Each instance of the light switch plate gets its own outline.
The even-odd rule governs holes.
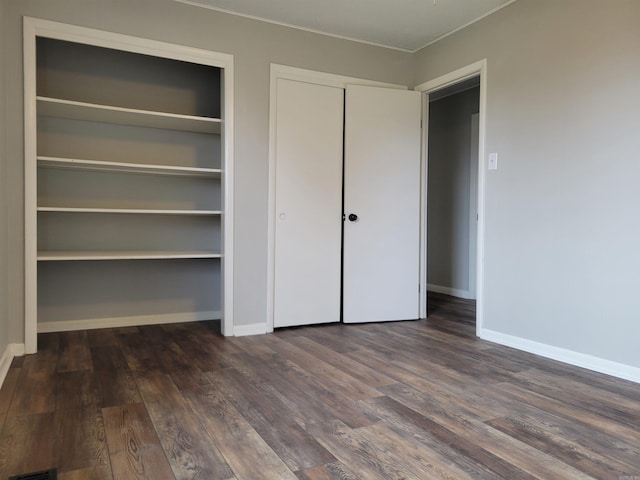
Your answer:
[[[497,170],[498,168],[498,154],[496,153],[490,153],[488,159],[488,170]]]

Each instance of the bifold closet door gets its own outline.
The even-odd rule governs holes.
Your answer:
[[[344,185],[344,206],[346,218],[344,229],[343,317],[345,323],[417,319],[419,315],[420,170],[421,150],[421,93],[412,91],[349,85],[346,90]]]
[[[275,232],[274,327],[280,327],[340,321],[342,182],[344,89],[281,79],[277,79],[275,200],[276,206]]]

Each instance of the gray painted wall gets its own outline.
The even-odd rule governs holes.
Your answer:
[[[236,215],[235,312],[237,325],[264,322],[266,311],[269,62],[402,84],[419,84],[486,57],[488,63],[487,152],[500,152],[500,170],[486,173],[485,328],[635,366],[640,368],[640,334],[638,286],[640,230],[637,215],[640,193],[636,182],[640,175],[640,137],[637,132],[640,91],[636,85],[640,74],[640,3],[636,0],[520,0],[475,24],[413,55],[266,24],[163,0],[1,0],[6,8],[2,32],[7,48],[2,70],[7,74],[5,184],[8,233],[8,300],[0,315],[10,318],[8,341],[23,342],[23,149],[21,15],[27,15],[234,54],[236,61]]]
[[[640,3],[636,0],[519,0],[504,9],[416,54],[415,84],[429,80],[486,57],[487,65],[486,152],[499,152],[499,170],[486,172],[485,227],[485,289],[484,328],[495,331],[640,368],[640,296],[638,292],[640,265],[640,223],[638,219],[640,164],[640,137],[638,131],[640,60]]]
[[[5,137],[6,129],[0,127],[0,357],[4,353],[9,342],[9,322],[7,306],[7,287],[8,279],[7,262],[8,258],[7,239],[7,214],[8,203],[6,194],[7,190],[6,175],[6,166],[7,162]],[[0,64],[2,67],[0,69],[0,124],[4,126],[7,124],[8,117],[6,112],[5,77],[7,69],[5,66],[5,40],[4,36],[5,28],[5,18],[6,0],[0,0]]]
[[[11,279],[9,295],[10,342],[22,342],[24,336],[23,239],[23,128],[22,19],[24,15],[233,54],[235,58],[235,260],[234,310],[236,325],[266,322],[268,165],[269,117],[269,79],[271,62],[332,73],[409,85],[412,77],[412,58],[410,54],[305,32],[164,0],[8,0],[6,14],[6,27],[3,31],[7,45],[7,59],[2,65],[7,72],[7,114],[11,121],[6,127],[8,143],[7,181],[8,187],[9,261],[8,272]]]
[[[471,115],[478,112],[479,104],[479,86],[432,102],[429,106],[429,115],[427,233],[428,256],[427,275],[428,284],[457,290],[468,291],[470,287],[469,277],[470,207],[471,162],[478,159],[471,159]]]

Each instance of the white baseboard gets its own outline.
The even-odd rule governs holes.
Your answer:
[[[254,324],[235,326],[234,329],[234,336],[244,336],[266,334],[267,331],[266,323],[254,323]]]
[[[38,323],[38,333],[43,333],[82,330],[120,327],[176,323],[221,319],[221,311],[203,311],[201,312],[194,312],[148,315],[77,320],[46,322]]]
[[[460,298],[467,299],[474,299],[476,298],[470,294],[472,293],[468,290],[464,290],[432,284],[427,284],[427,291],[444,294]]]
[[[4,352],[0,358],[0,389],[4,381],[11,365],[13,358],[17,356],[21,356],[25,354],[25,344],[12,343],[7,345]]]
[[[634,382],[640,383],[640,368],[565,349],[490,330],[485,329],[481,329],[478,334],[480,338],[506,346],[514,348],[565,363]]]

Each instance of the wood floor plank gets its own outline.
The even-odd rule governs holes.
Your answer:
[[[169,372],[174,382],[180,389],[195,388],[207,385],[208,381],[203,370],[188,357],[176,343],[173,342],[163,345],[161,360],[165,370]]]
[[[567,377],[561,378],[536,369],[531,369],[517,374],[513,380],[524,386],[528,390],[553,398],[607,417],[624,425],[634,424],[639,425],[640,413],[640,403],[626,397],[585,384]]]
[[[401,336],[402,338],[417,339],[428,342],[430,347],[432,344],[441,347],[445,347],[454,345],[456,349],[469,354],[478,354],[486,351],[488,347],[486,343],[482,341],[477,337],[462,337],[456,333],[439,330],[431,328],[426,328],[422,321],[413,321],[411,322],[398,322],[394,326],[393,333]]]
[[[355,409],[355,402],[348,398],[348,396],[339,391],[333,391],[328,389],[314,378],[314,376],[291,361],[274,356],[267,361],[254,362],[253,367],[263,375],[267,376],[278,383],[280,390],[290,395],[295,395],[300,402],[313,404],[314,411],[320,412],[325,411],[324,416],[330,419],[336,418],[341,420],[350,427],[355,428],[370,425],[378,420],[370,417]],[[292,388],[295,384],[296,389]]]
[[[483,421],[502,416],[524,412],[528,412],[532,410],[527,403],[521,400],[494,394],[492,387],[494,384],[478,384],[471,380],[465,381],[457,372],[432,366],[428,373],[411,383],[412,387],[422,392],[430,392],[430,398],[443,399],[447,403],[470,417]],[[397,361],[397,365],[408,371],[417,375],[420,374],[420,369],[416,370],[415,366]],[[381,387],[381,391],[387,394],[395,389],[403,389],[408,383],[401,385]]]
[[[333,462],[329,464],[298,471],[296,474],[299,480],[357,480],[359,477],[354,474],[350,469],[340,462]]]
[[[100,407],[106,407],[140,403],[142,401],[137,388],[134,377],[127,365],[120,349],[116,347],[100,347],[91,349],[95,380],[98,387],[97,391]]]
[[[634,445],[640,445],[640,431],[635,424],[626,426],[612,421],[606,417],[574,406],[534,392],[529,391],[518,385],[505,383],[493,385],[494,389],[507,397],[512,397],[523,401],[549,414],[563,418],[578,425],[588,431],[603,433],[615,439]],[[606,452],[614,457],[616,452],[609,448],[603,448],[602,452]]]
[[[601,390],[625,397],[634,402],[640,402],[640,390],[637,382],[618,378],[605,374],[584,369],[576,366],[553,361],[549,359],[537,357],[538,361],[536,367],[544,371],[553,376],[562,378],[567,377],[574,379],[585,385],[591,386]],[[520,352],[510,349],[512,354]]]
[[[310,354],[303,349],[292,344],[282,342],[280,343],[274,343],[271,347],[281,358],[285,358],[300,367],[311,376],[326,389],[338,392],[353,401],[381,396],[380,392],[346,373],[333,367],[328,363]]]
[[[583,472],[596,478],[619,478],[630,474],[633,470],[637,469],[637,465],[626,464],[601,455],[597,449],[590,449],[579,442],[572,441],[564,437],[564,433],[555,425],[538,417],[534,418],[524,415],[517,417],[508,417],[495,419],[486,423],[490,426],[557,459]],[[640,452],[633,452],[635,463],[640,459]]]
[[[519,372],[531,367],[505,357],[498,365],[493,360],[491,353],[488,353],[485,344],[479,341],[477,337],[470,339],[460,338],[448,333],[444,333],[434,329],[426,330],[408,326],[413,322],[399,322],[389,334],[396,338],[402,343],[416,340],[421,349],[428,344],[428,355],[420,355],[420,360],[427,360],[432,364],[436,363],[449,368],[458,364],[449,363],[451,358],[449,354],[453,347],[457,353],[456,357],[472,364],[489,365],[493,368],[507,375],[514,372]],[[379,336],[384,334],[381,328],[376,331]],[[438,361],[434,363],[434,357]],[[488,379],[484,378],[485,384]]]
[[[256,367],[256,358],[242,354],[233,354],[228,361],[231,368],[240,373],[248,384],[257,390],[264,404],[275,405],[283,405],[291,419],[300,425],[320,421],[324,421],[328,418],[327,413],[324,409],[317,408],[318,403],[308,404],[295,384],[287,388],[281,386],[279,376],[261,374]]]
[[[475,376],[469,372],[463,371],[458,368],[441,365],[437,363],[420,360],[412,360],[406,357],[391,360],[392,366],[399,368],[401,372],[407,372],[419,378],[424,381],[438,384],[443,388],[448,388],[469,389],[478,387],[482,387],[495,382],[487,382],[486,378]]]
[[[318,343],[338,352],[344,354],[356,351],[360,347],[345,335],[350,331],[349,326],[342,324],[336,324],[338,325],[324,326],[321,328],[315,328],[309,327],[301,329],[295,333],[312,339]],[[282,334],[278,331],[278,335],[287,335],[288,331],[284,330]]]
[[[431,330],[439,331],[456,336],[460,338],[466,338],[471,340],[475,338],[477,339],[477,334],[475,326],[460,324],[459,322],[455,322],[455,324],[447,319],[439,315],[434,315],[424,321],[426,326]]]
[[[204,372],[212,371],[221,368],[227,368],[226,360],[230,354],[238,353],[241,351],[235,345],[213,332],[209,322],[198,322],[194,325],[190,324],[188,329],[177,329],[172,332],[173,340],[176,344],[188,352],[193,362]]]
[[[92,370],[82,370],[80,371],[69,371],[55,374],[55,380],[57,385],[56,394],[56,410],[69,410],[87,408],[92,406],[96,407],[100,404],[99,391],[99,387],[96,381],[96,376]]]
[[[159,357],[159,350],[156,345],[151,345],[140,333],[132,333],[118,336],[119,344],[118,344],[127,367],[136,377],[143,376],[151,372],[158,371],[165,372]]]
[[[360,334],[368,338],[371,343],[376,345],[375,349],[390,358],[411,362],[417,358],[423,362],[427,361],[432,364],[436,364],[471,375],[486,382],[497,382],[509,380],[511,372],[504,370],[501,365],[490,365],[485,362],[474,361],[473,357],[462,351],[457,351],[455,356],[450,355],[451,348],[438,348],[435,342],[428,343],[430,348],[426,348],[426,341],[407,342],[404,338],[390,332],[387,336],[383,335],[379,325],[366,330],[362,330]]]
[[[387,362],[375,352],[363,351],[367,356],[361,360],[374,368],[377,368],[396,378],[397,383],[392,385],[379,387],[380,392],[395,398],[402,394],[409,398],[414,397],[413,401],[424,401],[429,403],[433,409],[440,405],[445,405],[450,409],[456,409],[462,415],[479,420],[485,420],[496,417],[494,413],[482,411],[474,404],[459,395],[459,391],[451,388],[452,376],[444,373],[439,374],[436,366],[430,369],[415,367],[410,364],[396,361]],[[430,393],[426,398],[420,394],[425,391]],[[475,381],[469,381],[472,385]],[[434,376],[433,380],[428,377]]]
[[[289,343],[296,345],[317,358],[322,360],[338,370],[347,373],[354,378],[367,385],[374,388],[391,384],[396,383],[396,380],[386,376],[377,371],[366,366],[340,353],[317,342],[306,336],[302,335],[297,337],[292,338]]]
[[[204,387],[197,390],[188,390],[183,393],[195,413],[207,429],[210,436],[225,458],[239,480],[252,480],[256,479],[273,480],[296,480],[295,475],[257,433],[222,393],[213,387]]]
[[[155,335],[155,343],[148,342],[145,335],[150,329],[146,329],[139,334],[132,334],[121,337],[121,348],[125,359],[129,368],[136,377],[143,377],[153,372],[158,371],[168,374],[180,388],[195,388],[207,384],[204,373],[194,361],[169,337],[167,332],[163,330],[162,335]]]
[[[35,414],[55,411],[57,385],[55,379],[58,354],[56,350],[44,350],[38,355],[30,355],[25,358],[18,380],[20,387],[15,389],[8,412],[9,417]]]
[[[101,465],[103,466],[62,472],[58,472],[57,480],[114,480],[109,465]]]
[[[218,479],[223,480],[233,478],[234,474],[202,424],[197,419],[176,386],[172,383],[164,382],[161,391],[154,391],[148,388],[142,389],[144,402],[156,431],[161,444],[173,471],[176,479],[182,480],[193,479]],[[164,375],[165,379],[171,382],[169,376]],[[144,393],[154,393],[149,395]]]
[[[538,418],[540,423],[545,422],[550,430],[549,433],[559,434],[558,429],[562,429],[561,438],[567,441],[579,443],[596,452],[607,452],[606,457],[624,462],[633,466],[640,457],[640,431],[633,425],[624,426],[611,421],[607,418],[531,392],[525,391],[514,385],[499,384],[490,394],[507,402],[512,398],[516,398],[521,402],[526,402],[531,408],[527,410],[521,408],[517,411],[513,411],[512,416],[519,418],[525,416]]]
[[[301,425],[310,423],[331,421],[338,415],[347,417],[350,412],[346,412],[342,415],[337,413],[312,390],[307,383],[298,378],[295,371],[291,372],[287,371],[288,366],[276,358],[269,362],[259,358],[243,355],[235,355],[234,368],[239,368],[243,373],[249,368],[254,375],[264,380],[276,394],[288,406],[291,413]],[[372,423],[365,419],[363,424]],[[242,366],[236,364],[242,361]],[[245,366],[244,371],[241,367]]]
[[[536,477],[511,464],[500,457],[488,451],[480,445],[473,442],[468,442],[463,435],[459,435],[446,427],[447,421],[442,422],[442,417],[463,423],[469,421],[463,416],[458,416],[457,409],[447,410],[446,405],[429,404],[425,409],[431,412],[430,416],[422,415],[397,399],[385,397],[362,401],[387,424],[389,428],[400,435],[411,436],[419,445],[423,445],[429,450],[432,460],[440,471],[444,471],[444,465],[448,460],[452,468],[457,467],[466,475],[474,479],[509,478],[516,478],[524,480],[532,480]]]
[[[18,383],[18,379],[21,372],[21,368],[10,368],[8,371],[0,390],[0,414],[4,415],[8,412],[14,392]]]
[[[421,403],[409,399],[408,407],[396,401],[395,410],[406,416],[410,421],[433,434],[437,433],[442,435],[442,440],[456,444],[456,448],[462,449],[464,455],[483,461],[488,458],[490,462],[484,464],[489,468],[498,468],[517,469],[518,475],[511,475],[500,474],[502,478],[519,478],[525,472],[534,478],[593,479],[594,478],[549,455],[544,453],[485,424],[481,421],[439,412],[434,413],[431,409],[423,407]],[[381,397],[384,401],[388,401],[385,397]]]
[[[283,343],[276,335],[265,335],[263,336],[251,336],[235,337],[230,339],[231,343],[238,347],[238,349],[247,354],[254,356],[270,356],[277,352],[273,350],[272,345],[282,344]]]
[[[307,430],[319,439],[322,444],[341,462],[356,471],[358,476],[364,480],[419,480],[419,477],[410,472],[404,465],[377,444],[377,441],[367,434],[368,426],[357,429],[351,429],[339,420],[335,420],[327,423],[308,425]]]
[[[439,316],[450,319],[455,319],[458,323],[465,324],[471,327],[475,327],[476,309],[476,304],[475,300],[458,298],[443,294],[429,291],[427,297],[427,305],[428,317],[435,316]]]
[[[87,331],[87,345],[89,348],[115,346],[119,346],[119,339],[116,333],[116,329],[110,328],[105,328],[103,329],[95,329]]]
[[[91,408],[81,408],[62,410],[57,410],[55,419],[56,427],[56,439],[53,456],[55,466],[62,472],[67,471],[87,469],[109,465],[110,461],[106,443],[105,430],[102,414],[94,404]]]
[[[62,372],[90,370],[93,368],[91,354],[88,343],[88,336],[87,331],[72,331],[60,336],[60,350],[57,371]]]
[[[102,409],[105,424],[106,436],[114,480],[153,479],[173,479],[174,475],[165,456],[151,421],[143,404],[121,405]]]
[[[161,395],[168,391],[171,391],[177,387],[169,374],[167,374],[160,370],[156,370],[148,372],[144,375],[140,375],[136,377],[135,381],[139,391],[143,399],[146,398]]]
[[[220,371],[210,372],[208,376],[215,387],[224,394],[264,440],[280,457],[291,470],[295,471],[333,462],[335,458],[298,424],[290,414],[286,405],[272,398],[266,403],[262,392],[251,385],[244,376],[234,369],[227,369]]]
[[[368,433],[376,444],[409,470],[420,478],[468,480],[480,480],[485,476],[477,470],[470,472],[455,464],[448,458],[442,455],[434,449],[430,448],[423,444],[412,442],[417,438],[408,433],[405,428],[392,429],[387,423],[381,423],[367,428]]]
[[[55,430],[55,413],[49,412],[7,418],[0,437],[0,478],[4,479],[14,475],[43,470],[54,467],[53,449],[56,437]]]
[[[18,369],[22,367],[24,362],[25,356],[21,356],[17,357],[14,357],[11,363],[11,364],[10,368],[14,368]]]
[[[162,326],[159,327],[155,325],[141,325],[137,327],[139,332],[139,336],[145,339],[147,344],[152,345],[163,345],[168,343],[172,341],[172,335],[170,331]]]

